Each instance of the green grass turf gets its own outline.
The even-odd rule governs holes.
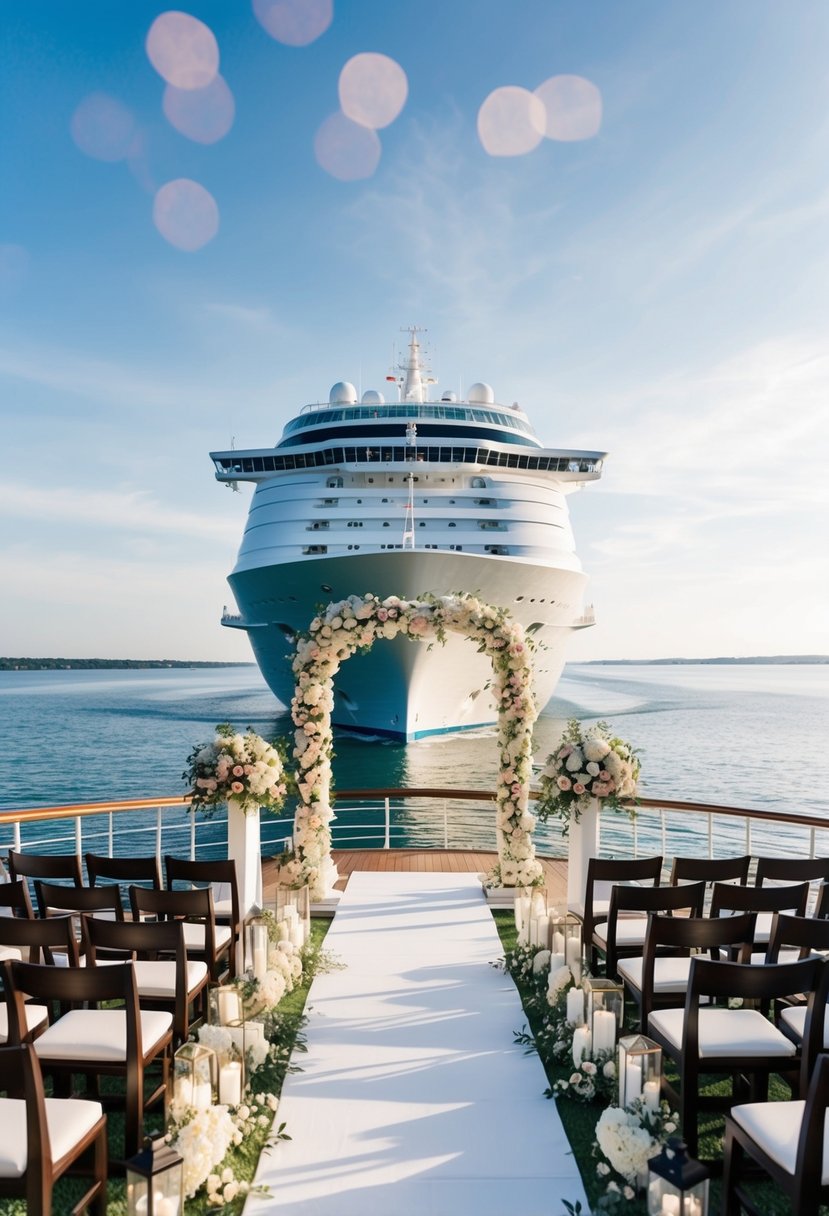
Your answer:
[[[274,1130],[270,1125],[247,1135],[240,1146],[232,1148],[222,1164],[232,1168],[237,1181],[252,1181],[261,1152]],[[304,976],[302,983],[284,997],[278,1007],[285,1031],[284,1046],[288,1052],[293,1046],[301,1021],[312,977]],[[53,1199],[53,1216],[66,1216],[85,1189],[83,1179],[63,1178],[55,1184]],[[255,1073],[254,1088],[256,1092],[280,1094],[285,1071],[284,1063],[269,1060]],[[124,1116],[116,1108],[106,1113],[110,1158],[123,1158]],[[108,1185],[108,1216],[126,1216],[126,1188],[123,1176],[110,1178]],[[203,1195],[185,1203],[185,1216],[199,1216],[209,1210],[222,1212],[223,1216],[237,1216],[242,1211],[244,1197],[240,1196],[222,1209],[208,1209]],[[311,946],[315,951],[321,948],[330,924],[329,920],[313,920],[311,924]],[[25,1200],[0,1200],[0,1216],[27,1216]],[[145,1118],[145,1130],[152,1135],[164,1131],[161,1113],[151,1110]],[[101,1085],[105,1093],[111,1087],[105,1078]],[[295,1051],[297,1059],[293,1062],[301,1067],[302,1055]],[[276,1127],[281,1122],[277,1110]]]

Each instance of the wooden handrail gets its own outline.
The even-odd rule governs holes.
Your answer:
[[[15,810],[0,811],[0,827],[5,823],[26,823],[159,808],[189,808],[190,795],[176,795],[150,798],[23,808]],[[752,819],[756,821],[803,826],[819,830],[829,830],[829,818],[789,812],[779,812],[656,798],[643,798],[630,806],[645,808]],[[449,800],[494,801],[496,797],[494,790],[415,787],[406,789],[396,788],[337,790],[333,795],[334,801],[425,798],[444,798]],[[533,789],[529,797],[536,798],[539,792]]]

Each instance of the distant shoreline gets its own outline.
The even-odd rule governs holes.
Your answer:
[[[691,658],[678,657],[654,659],[617,659],[585,660],[579,665],[804,665],[829,664],[829,655],[776,655],[770,656]]]
[[[44,658],[22,657],[18,658],[0,657],[0,671],[87,670],[219,669],[233,667],[256,667],[252,662],[176,660],[169,659],[149,660]],[[617,666],[630,665],[644,666],[679,665],[829,665],[829,655],[775,655],[771,656],[692,658],[674,657],[655,659],[626,659],[570,660],[575,665],[583,666],[590,665]]]
[[[252,663],[219,661],[194,661],[163,659],[155,660],[45,658],[22,657],[18,658],[0,657],[0,670],[34,671],[47,670],[112,670],[206,668],[222,668],[242,666],[256,666]]]

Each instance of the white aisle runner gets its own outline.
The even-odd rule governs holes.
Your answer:
[[[475,874],[354,873],[325,942],[346,968],[316,977],[308,998],[307,1054],[295,1058],[304,1071],[287,1076],[277,1117],[292,1138],[263,1153],[255,1182],[269,1186],[270,1195],[249,1197],[244,1216],[506,1216],[564,1216],[563,1198],[588,1209],[580,1177],[553,1102],[542,1097],[547,1081],[539,1059],[513,1046],[513,1032],[526,1023],[513,981],[489,965],[503,950]]]

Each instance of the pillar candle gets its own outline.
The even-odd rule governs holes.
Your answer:
[[[566,1020],[572,1024],[579,1026],[584,1025],[584,991],[580,988],[574,988],[567,991],[566,1012]]]
[[[553,953],[550,958],[549,969],[551,982],[555,975],[565,964],[564,954],[560,953]]]
[[[177,1216],[178,1206],[175,1200],[164,1196],[157,1196],[154,1200],[151,1213],[149,1209],[149,1199],[148,1195],[141,1195],[135,1205],[136,1216]]]
[[[239,994],[236,991],[218,992],[218,1013],[220,1024],[224,1025],[241,1019],[241,1006]]]
[[[304,944],[304,933],[302,925],[298,923],[292,925],[290,933],[290,942],[297,948],[302,948]]]
[[[643,1072],[641,1063],[630,1061],[626,1065],[625,1071],[624,1094],[624,1101],[623,1105],[627,1106],[636,1099],[642,1096],[643,1084]]]
[[[651,1111],[658,1111],[660,1103],[660,1084],[657,1080],[646,1081],[643,1087],[643,1096],[645,1104]]]
[[[608,1011],[596,1010],[593,1014],[592,1032],[593,1036],[593,1046],[594,1052],[614,1050],[616,1041],[616,1019],[614,1014]]]
[[[241,1085],[242,1072],[240,1061],[231,1061],[221,1066],[219,1076],[219,1102],[224,1105],[237,1106],[241,1103],[242,1090]]]
[[[589,1031],[586,1026],[578,1026],[574,1032],[572,1049],[574,1065],[578,1067],[584,1057],[590,1058],[590,1044],[591,1036]]]
[[[581,959],[581,943],[578,937],[572,936],[567,939],[565,953],[565,957],[567,964],[572,966],[573,962],[580,963]]]
[[[662,1209],[661,1216],[679,1216],[680,1210],[680,1201],[679,1196],[673,1195],[664,1195],[662,1198]]]
[[[554,953],[565,955],[565,941],[563,933],[559,930],[554,929],[552,936],[552,945],[551,947]]]
[[[267,950],[265,946],[261,945],[256,945],[253,951],[253,970],[255,978],[260,981],[264,979],[267,969]]]

